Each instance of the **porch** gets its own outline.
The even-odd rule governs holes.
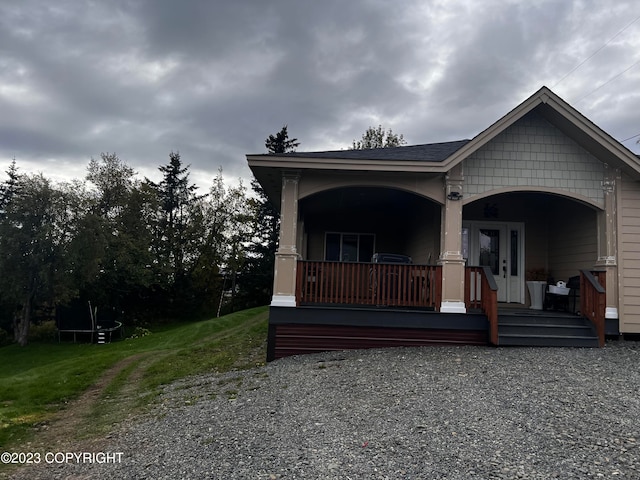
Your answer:
[[[603,346],[605,335],[605,272],[580,271],[580,315],[564,312],[532,310],[521,304],[498,304],[498,288],[489,267],[465,267],[465,297],[466,313],[441,313],[439,308],[442,297],[442,268],[438,265],[352,263],[341,262],[297,261],[296,308],[272,308],[269,331],[268,360],[290,355],[329,350],[399,346],[418,346],[452,344],[479,345],[580,346]]]

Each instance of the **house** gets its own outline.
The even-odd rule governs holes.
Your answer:
[[[247,155],[248,164],[273,203],[280,206],[281,223],[270,317],[268,359],[299,353],[337,349],[398,345],[463,344],[526,345],[603,345],[605,335],[640,334],[640,159],[545,86],[471,140],[379,149]],[[560,308],[552,308],[547,284],[573,283]],[[375,252],[410,256],[411,263],[371,262]]]

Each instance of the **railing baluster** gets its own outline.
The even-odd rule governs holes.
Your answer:
[[[410,307],[438,307],[441,293],[441,266],[403,264],[383,264],[352,262],[329,262],[300,260],[296,277],[296,297],[298,302],[306,304],[343,304],[380,305]]]
[[[314,291],[314,302],[320,302],[323,294],[323,287],[322,285],[324,281],[324,268],[319,265],[318,263],[314,263],[314,267],[316,278],[315,286]]]

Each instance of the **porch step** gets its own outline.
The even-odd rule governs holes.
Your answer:
[[[526,314],[522,315],[512,314],[499,315],[498,328],[499,346],[529,346],[572,347],[598,347],[598,339],[595,330],[589,321],[583,317],[564,315],[555,316],[551,314],[544,315]]]

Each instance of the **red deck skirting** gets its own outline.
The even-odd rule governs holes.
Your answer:
[[[275,340],[274,358],[280,358],[293,355],[336,350],[407,346],[405,347],[444,345],[488,345],[487,331],[459,330],[423,329],[373,327],[334,326],[330,325],[276,325],[275,330]]]

